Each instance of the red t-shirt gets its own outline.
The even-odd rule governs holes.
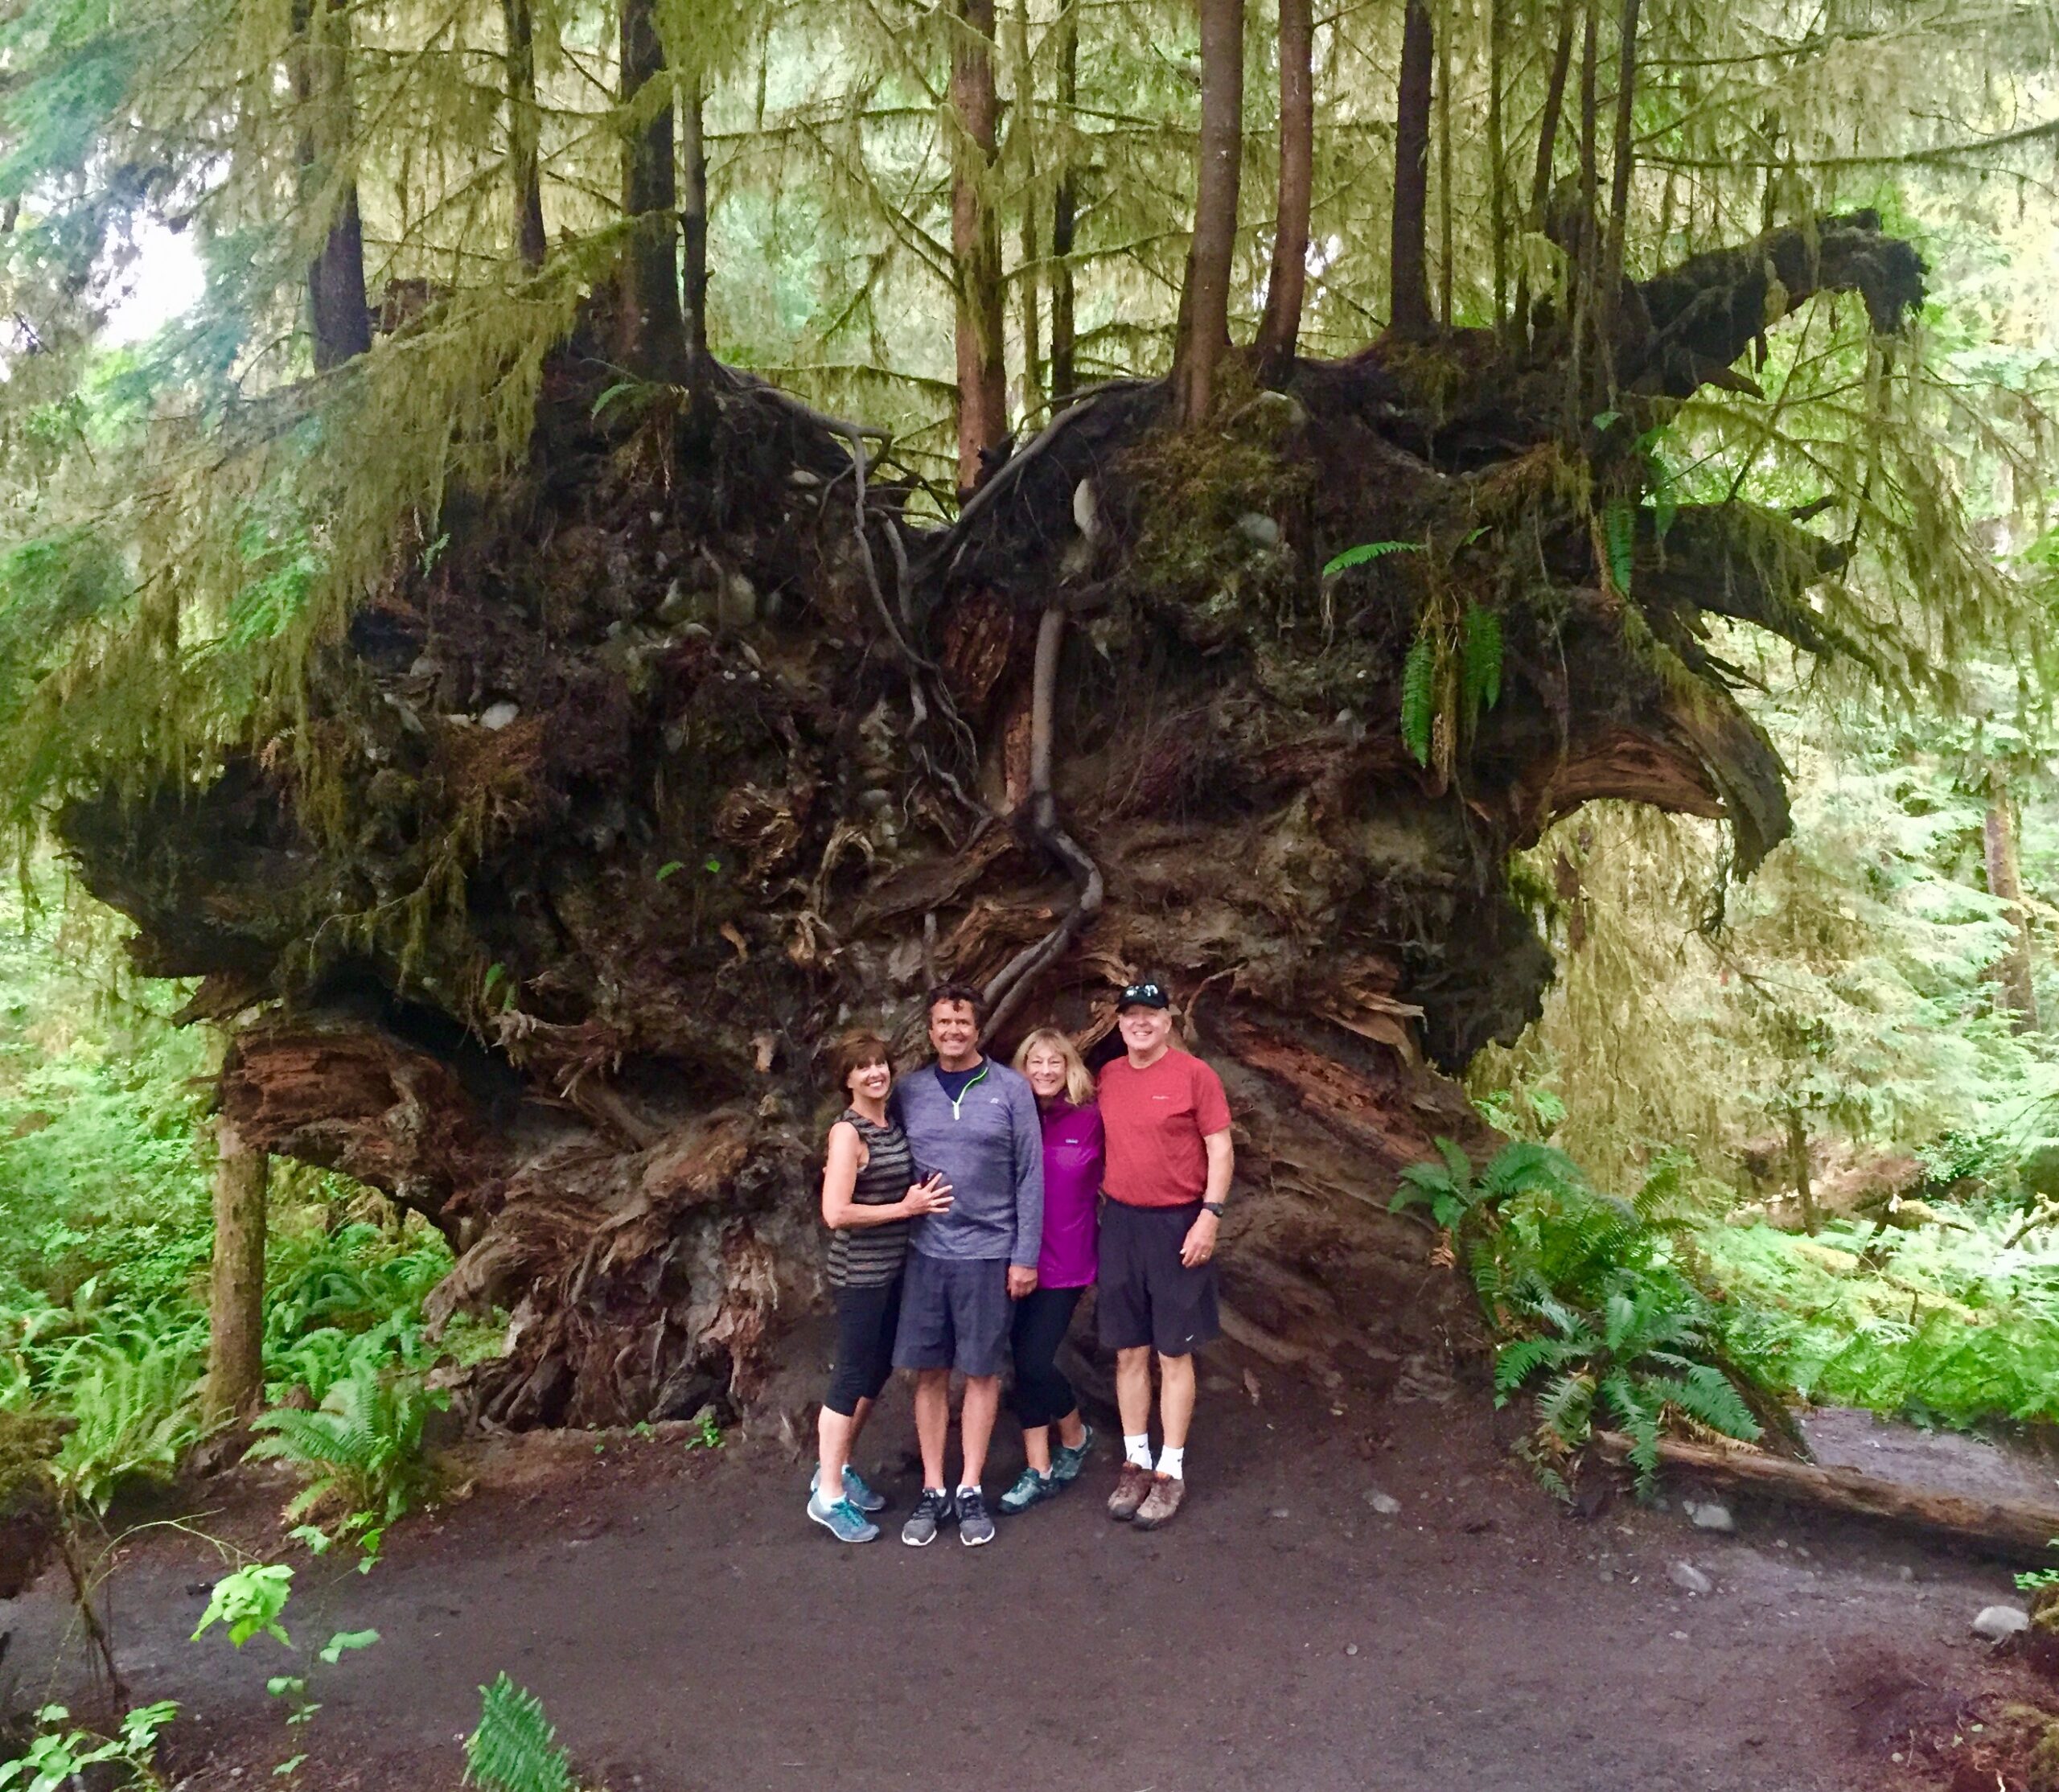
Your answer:
[[[1104,1188],[1110,1197],[1125,1204],[1142,1207],[1166,1207],[1194,1203],[1202,1199],[1206,1187],[1206,1136],[1229,1128],[1231,1117],[1222,1083],[1211,1067],[1186,1052],[1172,1048],[1146,1070],[1136,1070],[1125,1055],[1111,1060],[1099,1072],[1099,1104],[1105,1135]]]

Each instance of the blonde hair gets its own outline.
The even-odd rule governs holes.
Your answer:
[[[1023,1039],[1012,1058],[1012,1067],[1019,1072],[1024,1071],[1031,1050],[1041,1047],[1056,1052],[1066,1064],[1065,1094],[1075,1106],[1083,1106],[1092,1101],[1095,1094],[1095,1082],[1071,1038],[1061,1030],[1049,1027],[1034,1030]]]

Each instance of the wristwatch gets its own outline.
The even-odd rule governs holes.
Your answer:
[[[1225,1202],[1219,1201],[1204,1201],[1202,1204],[1202,1210],[1220,1219],[1224,1213]]]

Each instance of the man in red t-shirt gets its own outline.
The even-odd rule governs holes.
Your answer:
[[[1098,1324],[1100,1342],[1116,1353],[1116,1396],[1124,1435],[1125,1461],[1108,1507],[1111,1517],[1153,1530],[1175,1515],[1184,1493],[1183,1453],[1196,1396],[1193,1350],[1219,1334],[1214,1246],[1234,1166],[1230,1114],[1222,1083],[1213,1069],[1172,1045],[1168,996],[1156,981],[1128,985],[1118,1000],[1118,1025],[1127,1051],[1100,1070],[1098,1101],[1105,1135],[1104,1195],[1099,1233]],[[1154,1469],[1149,1444],[1152,1356],[1159,1360],[1163,1445]]]

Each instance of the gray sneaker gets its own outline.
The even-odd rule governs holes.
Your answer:
[[[994,1522],[986,1508],[980,1490],[968,1486],[959,1489],[955,1499],[961,1543],[968,1547],[976,1547],[991,1542],[996,1531]]]
[[[954,1508],[951,1493],[940,1490],[924,1490],[914,1509],[902,1528],[901,1535],[903,1543],[913,1547],[926,1547],[935,1539],[940,1523],[952,1516]]]
[[[883,1510],[887,1502],[884,1496],[873,1490],[854,1468],[847,1464],[843,1469],[841,1478],[844,1497],[861,1512],[869,1515]],[[811,1495],[820,1491],[820,1467],[812,1473],[810,1486]]]
[[[864,1543],[877,1539],[879,1527],[868,1521],[848,1499],[840,1498],[824,1506],[817,1494],[812,1494],[806,1506],[808,1518],[828,1529],[840,1542],[848,1543]]]

